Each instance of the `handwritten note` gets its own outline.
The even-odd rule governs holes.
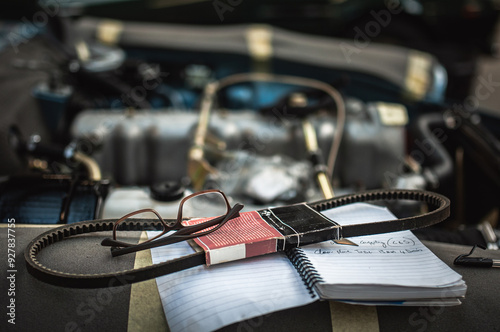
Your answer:
[[[349,238],[359,246],[340,245],[330,241],[301,248],[324,281],[319,287],[330,296],[342,289],[342,285],[365,285],[368,290],[374,290],[373,297],[380,299],[381,292],[386,291],[379,286],[401,287],[400,291],[409,291],[405,296],[419,297],[424,293],[412,294],[413,291],[420,292],[427,288],[437,288],[457,284],[455,288],[448,289],[450,295],[464,291],[465,286],[460,275],[453,271],[427,248],[409,230],[391,233]],[[388,220],[395,218],[387,209],[366,204],[357,204],[327,211],[325,215],[342,225]],[[401,298],[402,293],[397,293],[394,297]],[[370,287],[376,284],[381,291],[376,291],[377,287]],[[359,296],[367,296],[361,291]],[[351,213],[355,208],[355,214]]]

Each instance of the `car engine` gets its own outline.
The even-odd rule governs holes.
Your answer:
[[[209,188],[220,188],[234,201],[245,203],[246,210],[306,201],[377,188],[427,189],[443,193],[452,199],[453,215],[442,229],[457,231],[462,227],[478,229],[487,218],[492,232],[498,221],[499,204],[494,194],[500,187],[499,121],[469,107],[466,101],[451,102],[446,99],[447,71],[433,55],[399,46],[368,42],[364,47],[349,40],[303,34],[267,25],[201,26],[116,21],[84,16],[77,19],[57,18],[59,27],[64,26],[62,38],[48,27],[31,29],[30,43],[21,43],[1,51],[8,74],[25,76],[24,90],[18,91],[18,98],[25,99],[18,109],[29,106],[38,113],[34,118],[7,117],[1,129],[4,179],[0,201],[2,220],[15,213],[19,222],[66,223],[87,219],[119,217],[135,209],[154,206],[167,218],[175,218],[178,201],[193,191]],[[3,34],[6,41],[14,35],[25,37],[26,26],[8,26]],[[402,203],[393,208],[400,215],[416,213],[421,207]]]

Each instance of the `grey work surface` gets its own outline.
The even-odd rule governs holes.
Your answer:
[[[7,254],[2,255],[0,291],[0,304],[3,309],[0,322],[0,331],[22,331],[35,329],[42,331],[125,331],[128,327],[131,286],[124,286],[101,289],[69,289],[46,284],[34,278],[27,273],[23,255],[25,247],[34,237],[49,229],[45,227],[24,227],[16,224],[16,289],[16,325],[9,324],[6,312],[9,299],[8,293],[9,283],[7,279]],[[469,330],[500,331],[500,269],[460,267],[451,265],[457,255],[470,251],[469,247],[429,242],[425,243],[441,259],[462,275],[468,286],[467,294],[462,305],[453,307],[377,307],[378,324],[381,331],[416,331]],[[318,301],[310,305],[278,312],[231,325],[222,329],[224,331],[296,331],[309,330],[332,331],[329,302],[325,301]],[[76,271],[82,270],[90,272],[95,266],[84,265],[69,254],[59,260],[59,266]],[[95,262],[110,256],[108,251],[92,242],[87,253],[80,253]],[[3,224],[0,228],[0,252],[7,252],[7,228]],[[115,264],[123,268],[133,268],[135,256],[130,255]],[[476,254],[500,259],[500,251],[485,251],[479,250]],[[138,296],[135,305],[147,307],[149,297]],[[145,312],[140,315],[145,322],[152,319],[164,320],[164,316],[147,317]],[[135,326],[143,326],[139,319]]]

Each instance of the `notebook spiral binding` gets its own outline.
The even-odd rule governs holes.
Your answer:
[[[307,257],[300,248],[293,248],[286,251],[286,254],[295,268],[298,272],[312,297],[316,296],[314,289],[315,284],[324,281],[315,269]]]

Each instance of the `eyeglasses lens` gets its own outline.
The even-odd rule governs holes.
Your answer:
[[[122,242],[133,245],[142,243],[147,241],[149,239],[145,236],[144,236],[141,231],[130,231],[132,226],[132,229],[134,229],[132,225],[136,224],[139,220],[143,220],[145,219],[157,221],[153,225],[149,225],[146,227],[142,226],[140,230],[149,231],[163,231],[164,227],[160,220],[155,213],[151,212],[143,212],[135,214],[118,224],[116,231],[116,240]],[[165,220],[167,222],[169,221]]]
[[[228,212],[228,206],[224,197],[221,193],[217,192],[210,192],[206,193],[203,193],[192,197],[185,201],[182,207],[182,219],[213,219],[213,218],[226,215]]]

